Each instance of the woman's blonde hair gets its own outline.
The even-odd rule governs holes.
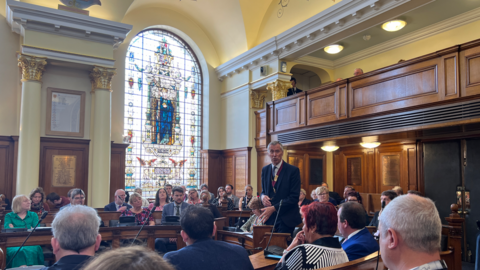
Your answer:
[[[41,202],[44,202],[45,196],[45,194],[42,187],[39,187],[35,188],[35,189],[31,191],[29,199],[32,200],[33,197],[36,193],[40,193],[42,197]]]
[[[82,270],[105,270],[103,269],[116,270],[130,269],[141,270],[175,270],[175,268],[165,261],[162,257],[152,250],[139,246],[120,248],[104,252],[85,266]]]
[[[136,198],[140,198],[138,199],[142,200],[142,196],[138,193],[134,192],[130,195],[129,201],[131,202]]]
[[[300,191],[302,193],[306,196],[307,194],[305,190],[305,189],[302,188]]]
[[[316,191],[317,197],[318,195],[324,192],[328,193],[326,194],[329,195],[329,191],[327,187],[323,186],[316,188],[315,193]]]
[[[12,201],[12,207],[11,205],[12,210],[14,213],[18,213],[21,212],[22,208],[21,205],[24,200],[25,199],[29,200],[28,197],[22,194],[15,196]]]
[[[203,195],[203,194],[207,194],[204,196],[207,196],[207,202],[211,200],[211,195],[209,191],[207,190],[202,190],[200,193],[200,198],[202,201]]]

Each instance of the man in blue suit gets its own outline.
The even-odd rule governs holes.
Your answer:
[[[222,241],[216,241],[212,239],[217,229],[214,223],[214,217],[210,210],[204,207],[191,205],[184,212],[181,217],[180,222],[182,228],[181,235],[187,246],[179,250],[170,252],[164,255],[164,259],[170,263],[178,270],[204,269],[213,270],[235,269],[250,270],[254,269],[247,252],[244,248]]]
[[[117,211],[119,212],[127,210],[131,208],[132,206],[126,203],[125,202],[126,193],[125,192],[123,189],[118,189],[115,193],[115,201],[109,204],[104,207],[104,211]]]
[[[164,206],[162,214],[161,224],[166,223],[166,216],[176,216],[180,217],[189,205],[183,201],[184,195],[184,190],[180,187],[175,187],[172,190],[173,197],[172,195],[173,202],[170,203]],[[157,238],[155,241],[155,246],[156,250],[162,253],[166,253],[167,251],[166,245],[169,243],[176,244],[177,238]]]
[[[268,153],[271,160],[272,164],[263,167],[261,176],[262,184],[262,191],[261,195],[262,203],[266,207],[262,209],[263,213],[260,217],[266,220],[266,225],[274,225],[276,231],[280,233],[293,233],[296,226],[302,222],[298,206],[299,197],[301,185],[300,173],[298,168],[287,163],[282,160],[283,152],[283,145],[277,141],[272,141],[268,146]],[[276,224],[275,219],[279,212]],[[281,209],[279,203],[282,202]]]
[[[352,261],[366,256],[378,251],[379,250],[379,246],[377,242],[373,237],[366,227],[365,212],[362,205],[356,202],[347,202],[342,205],[338,212],[338,230],[346,240],[342,243],[342,247],[346,253],[350,261]]]

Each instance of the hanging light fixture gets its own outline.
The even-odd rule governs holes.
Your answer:
[[[390,21],[383,24],[382,27],[385,30],[390,32],[394,32],[400,30],[405,27],[406,23],[407,25],[406,21],[400,20],[392,20],[394,21]]]
[[[363,142],[359,144],[361,145],[361,146],[365,148],[369,148],[369,149],[378,147],[381,143],[377,142]]]
[[[320,148],[324,151],[329,152],[337,151],[335,150],[339,149],[339,146],[333,145],[329,145],[325,146],[323,146]]]
[[[342,51],[343,50],[343,46],[337,44],[333,44],[333,45],[328,46],[324,48],[324,51],[330,54],[336,54]]]

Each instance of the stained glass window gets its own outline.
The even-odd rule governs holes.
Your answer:
[[[146,30],[137,35],[130,44],[126,57],[124,142],[129,143],[126,154],[125,186],[127,191],[132,191],[136,188],[142,188],[144,197],[154,197],[157,190],[169,182],[172,186],[184,185],[188,187],[197,187],[199,183],[200,149],[201,149],[202,85],[201,71],[196,56],[184,41],[172,33],[162,30]]]

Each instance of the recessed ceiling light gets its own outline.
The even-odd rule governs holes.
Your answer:
[[[385,30],[390,32],[394,32],[399,30],[403,28],[407,24],[405,21],[401,20],[392,20],[394,21],[390,21],[383,24],[382,27]]]
[[[331,145],[327,146],[323,146],[320,148],[324,151],[329,152],[337,151],[335,150],[339,149],[339,146]]]
[[[336,54],[342,51],[343,50],[343,46],[337,44],[333,44],[333,45],[328,46],[324,48],[324,51],[330,54]]]
[[[364,142],[359,144],[361,145],[361,146],[365,148],[374,148],[378,147],[381,143],[377,142]]]

